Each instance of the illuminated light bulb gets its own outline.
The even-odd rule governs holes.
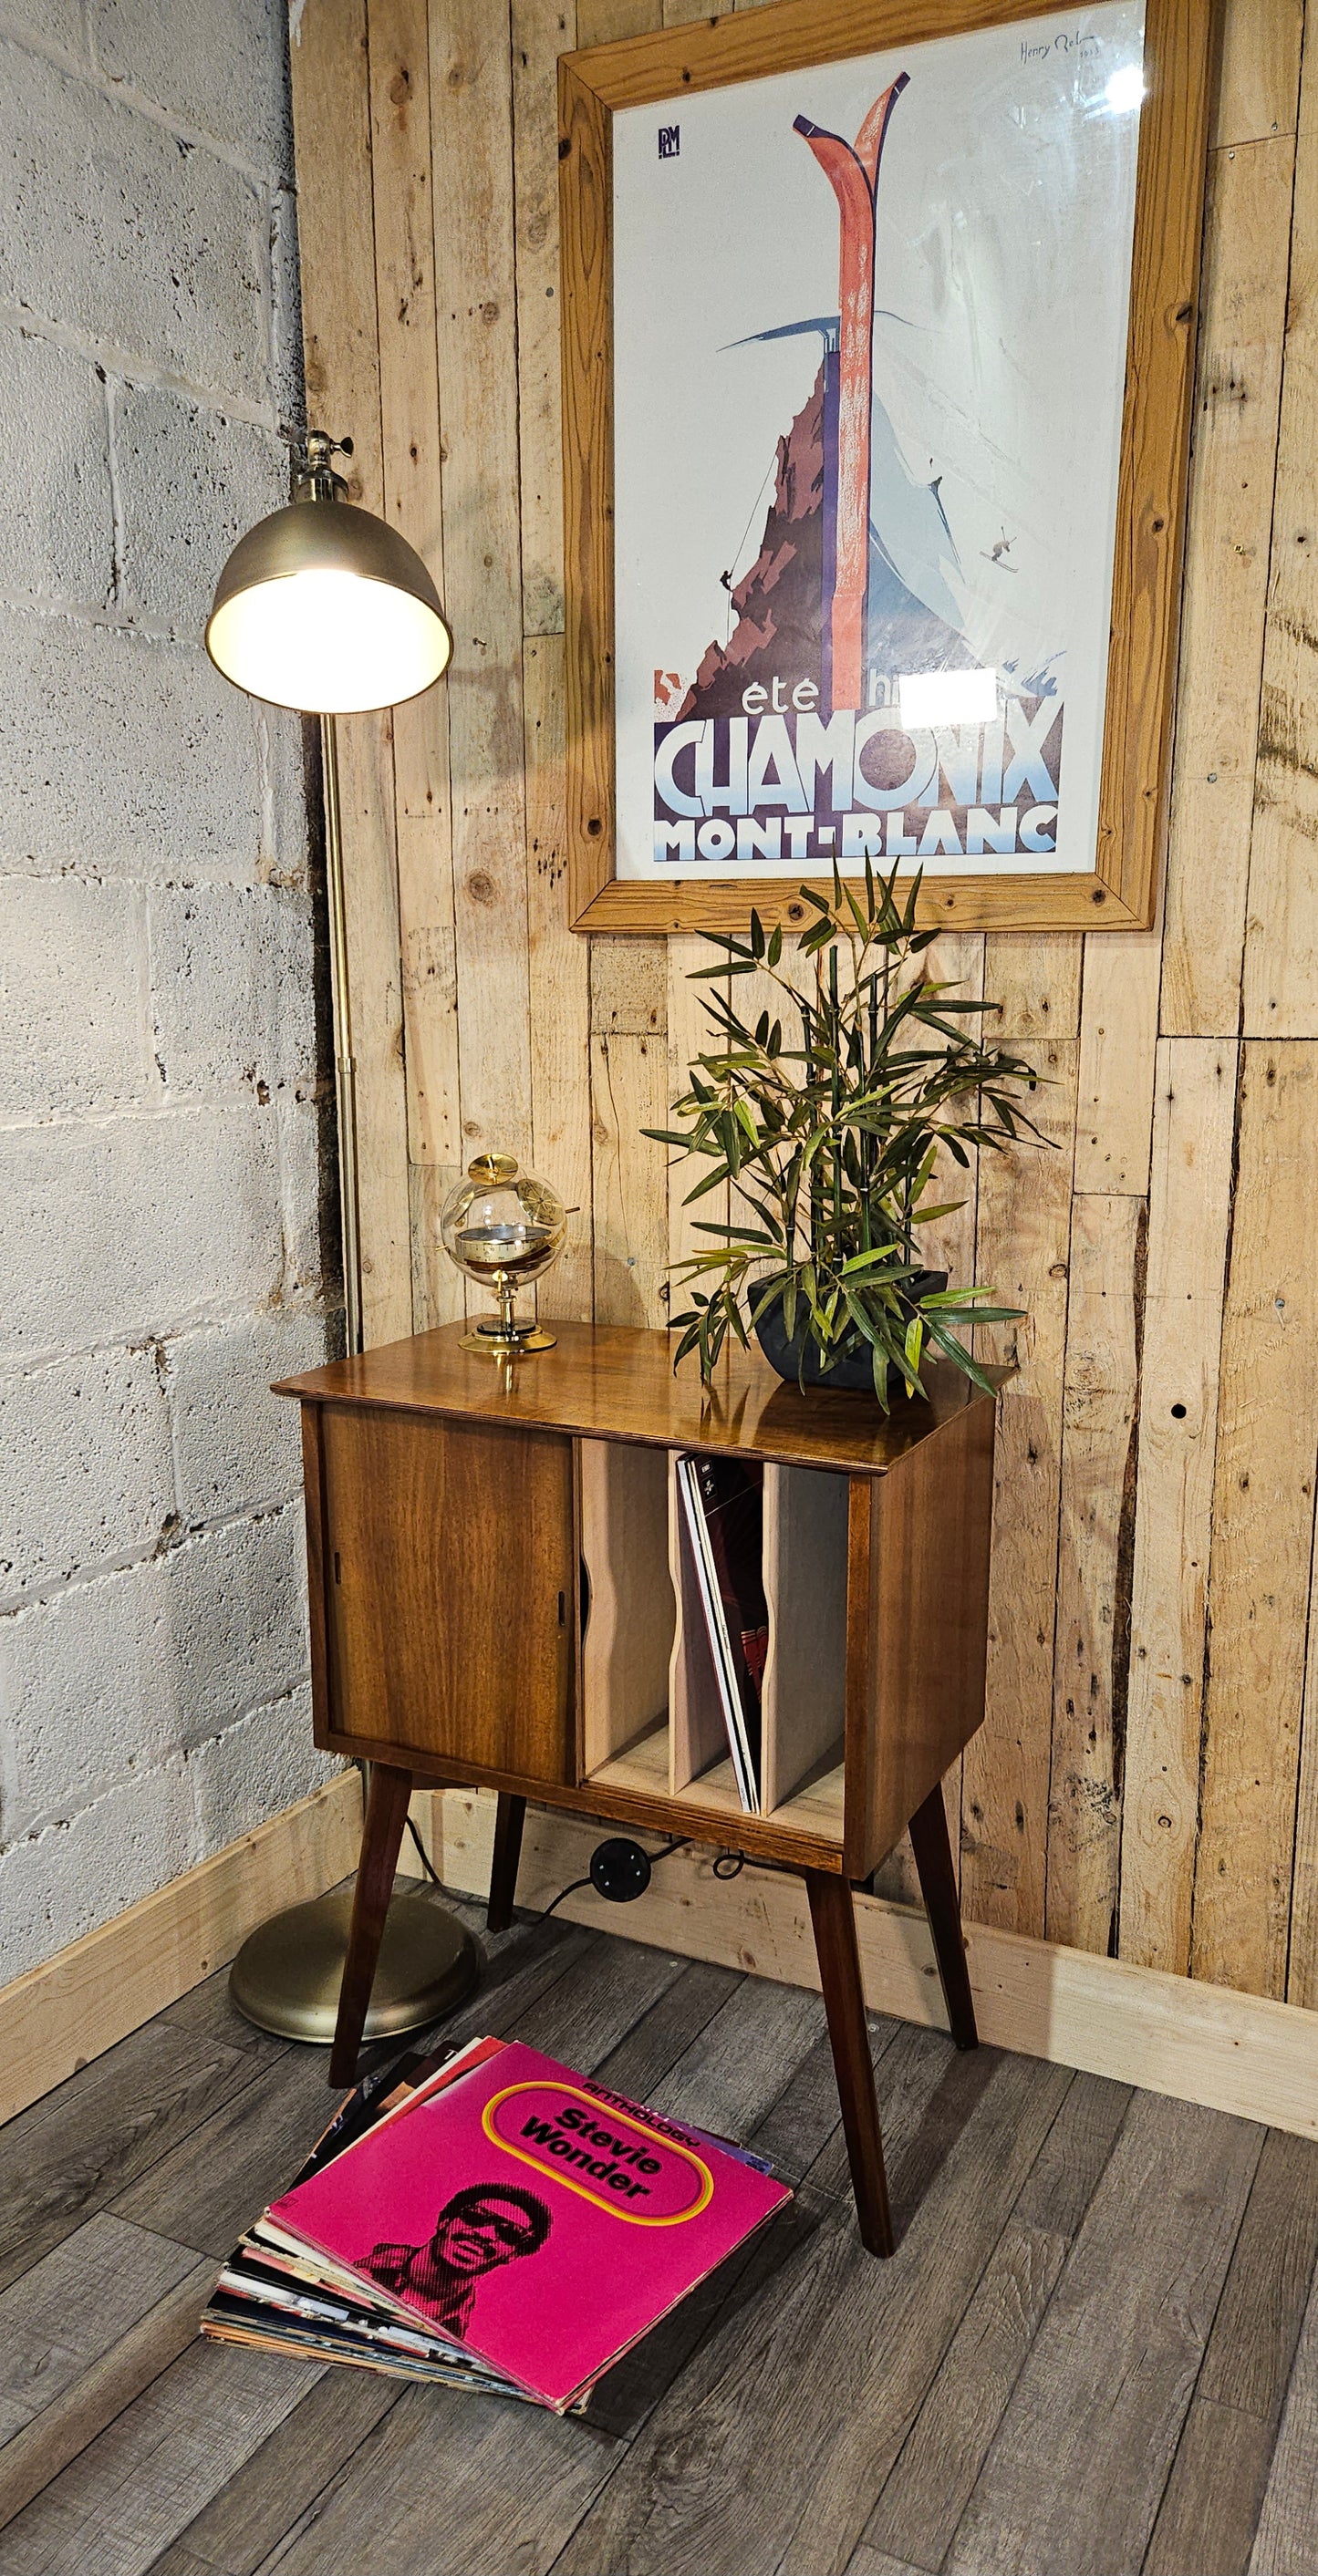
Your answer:
[[[405,701],[438,680],[450,659],[451,637],[441,617],[413,594],[348,570],[308,569],[241,589],[216,609],[207,632],[208,652],[226,677],[257,698],[295,708],[336,713],[364,711]]]

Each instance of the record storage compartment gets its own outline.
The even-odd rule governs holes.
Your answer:
[[[578,1443],[583,1624],[580,1645],[581,1778],[605,1788],[659,1795],[727,1819],[730,1843],[748,1815],[739,1798],[688,1531],[677,1488],[675,1451],[583,1439]],[[763,1571],[769,1632],[761,1705],[761,1817],[839,1845],[843,1839],[849,1481],[844,1474],[765,1461]]]

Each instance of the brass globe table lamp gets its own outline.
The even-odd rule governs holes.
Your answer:
[[[503,1361],[554,1347],[557,1338],[537,1323],[518,1322],[514,1313],[517,1294],[540,1279],[562,1252],[566,1234],[566,1214],[562,1202],[546,1183],[520,1171],[515,1157],[493,1152],[476,1157],[468,1167],[467,1177],[446,1199],[438,1224],[444,1247],[457,1268],[477,1284],[492,1291],[498,1302],[498,1318],[482,1322],[462,1337],[462,1348]]]

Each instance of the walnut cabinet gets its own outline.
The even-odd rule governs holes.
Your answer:
[[[711,1391],[673,1361],[664,1333],[558,1324],[556,1348],[506,1365],[463,1350],[459,1325],[374,1350],[280,1384],[302,1406],[316,1743],[374,1766],[331,2077],[352,2079],[408,1800],[414,1782],[486,1784],[500,1796],[490,1921],[510,1918],[526,1799],[700,1842],[799,1871],[807,1885],[861,2231],[875,2253],[892,2243],[851,1899],[909,1825],[955,2040],[968,2047],[976,2035],[940,1781],[983,1717],[995,1402],[945,1368],[930,1372],[931,1402],[896,1400],[887,1416],[871,1397],[783,1386],[756,1355],[725,1359]],[[762,1813],[747,1815],[738,1800],[672,1468],[684,1449],[764,1461],[764,1572],[770,1635],[763,1685]]]

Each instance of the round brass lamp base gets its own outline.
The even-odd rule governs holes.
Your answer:
[[[277,1914],[250,1935],[233,1961],[229,1987],[236,2008],[252,2023],[279,2036],[324,2045],[333,2038],[352,1913],[352,1889],[340,1889]],[[437,2021],[468,1997],[479,1977],[479,1954],[469,1933],[453,1916],[420,1894],[400,1893],[393,1896],[387,1916],[364,2034],[366,2041],[405,2033]]]
[[[550,1349],[556,1346],[556,1336],[537,1324],[529,1325],[514,1325],[506,1332],[498,1320],[481,1324],[460,1338],[460,1348],[495,1359],[508,1358]]]

